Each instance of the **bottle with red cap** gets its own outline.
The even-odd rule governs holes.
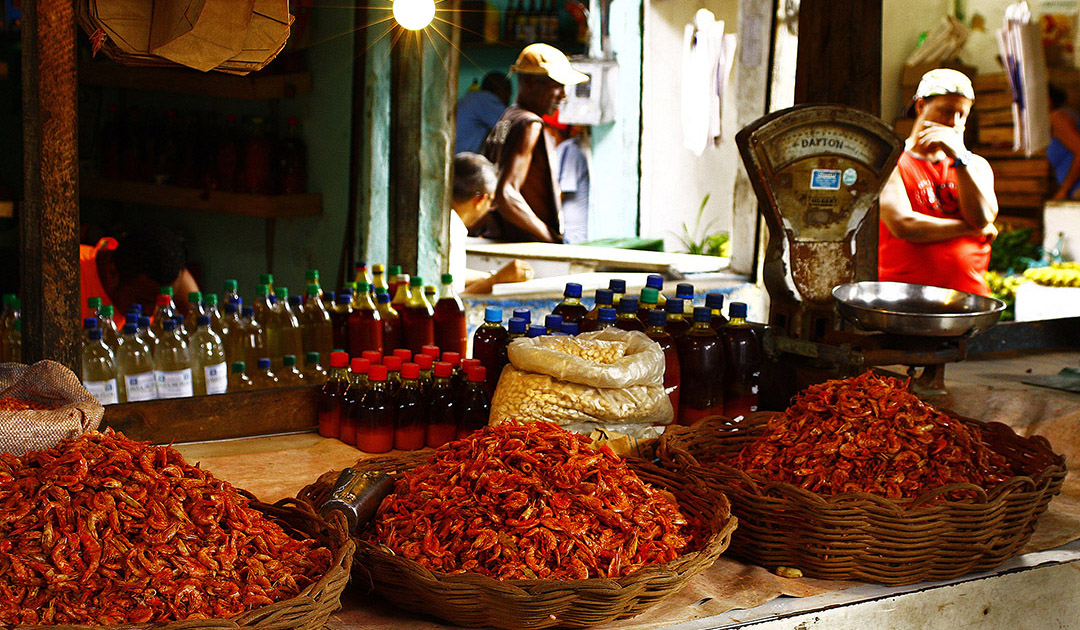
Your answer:
[[[370,286],[365,282],[358,282],[352,305],[353,309],[349,315],[348,324],[348,331],[349,353],[354,356],[362,355],[364,351],[373,350],[382,353],[384,349],[383,328],[380,314],[368,290]]]
[[[440,352],[440,346],[432,344],[428,344],[421,347],[421,353],[428,355],[432,357],[434,361],[438,361],[441,355]]]
[[[442,352],[442,361],[450,364],[452,371],[451,381],[455,391],[459,391],[463,378],[463,374],[461,371],[461,355],[458,353],[450,351]]]
[[[349,384],[348,366],[349,360],[347,353],[338,351],[330,354],[330,369],[327,379],[320,392],[317,404],[318,431],[321,436],[336,439],[340,437],[341,413],[341,399]]]
[[[463,396],[468,380],[468,375],[470,371],[477,367],[481,367],[482,363],[479,359],[471,358],[469,359],[462,359],[459,372],[458,370],[456,385],[459,396]],[[486,389],[486,382],[485,384],[485,391]]]
[[[490,414],[490,400],[486,391],[487,369],[483,366],[477,366],[469,370],[465,387],[460,398],[460,407],[458,414],[457,438],[462,439],[477,430],[487,426]]]
[[[367,374],[370,367],[368,361],[362,358],[353,358],[350,362],[350,382],[341,399],[341,420],[339,437],[343,443],[355,446],[357,438],[358,416],[358,406],[367,389],[368,381]]]
[[[433,379],[433,366],[434,360],[433,356],[423,353],[414,356],[414,362],[419,366],[419,376],[418,378],[421,391],[425,397],[429,395]]]
[[[663,310],[655,309],[647,313],[648,325],[645,333],[659,345],[664,355],[665,365],[663,384],[677,418],[679,406],[680,368],[678,351],[673,337],[665,329],[667,315]],[[669,306],[678,301],[680,310],[682,300],[674,298],[667,301],[666,306]]]
[[[397,407],[396,420],[394,436],[394,448],[398,450],[417,450],[424,447],[428,422],[428,409],[427,402],[421,390],[419,381],[420,367],[417,363],[407,362],[401,366],[402,385],[396,397]]]
[[[424,299],[423,278],[414,275],[410,280],[410,288],[404,308],[401,312],[404,346],[415,352],[420,353],[422,346],[435,343],[434,330],[434,308]]]
[[[381,352],[376,351],[372,350],[368,350],[361,353],[361,357],[368,360],[370,365],[375,365],[381,363],[383,356]]]
[[[480,360],[486,371],[488,382],[488,390],[493,392],[503,368],[508,361],[507,357],[508,331],[502,326],[502,309],[488,306],[485,310],[485,322],[475,332],[473,338],[473,357]]]
[[[457,434],[457,422],[456,418],[457,400],[452,382],[453,368],[449,362],[435,362],[433,369],[434,378],[429,398],[429,421],[426,431],[425,443],[427,447],[436,448],[456,439]]]
[[[411,361],[413,357],[413,353],[411,350],[403,348],[397,348],[393,350],[392,354],[397,357],[401,359],[403,364]]]
[[[394,447],[396,410],[387,379],[388,371],[386,365],[374,365],[369,368],[369,387],[356,407],[356,447],[367,453],[386,453]]]
[[[446,273],[441,276],[442,284],[440,298],[434,307],[434,340],[439,347],[461,353],[466,353],[467,333],[465,309],[463,302],[454,290],[452,274]]]
[[[401,384],[401,376],[400,372],[403,361],[400,356],[387,355],[382,358],[382,364],[387,368],[388,374],[387,376],[388,390],[392,395],[396,395],[400,388]]]

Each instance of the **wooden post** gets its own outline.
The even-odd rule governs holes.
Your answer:
[[[76,32],[74,6],[71,0],[25,0],[22,4],[23,34],[22,45],[25,201],[20,210],[20,248],[24,362],[29,363],[45,358],[53,359],[80,373],[79,318],[80,314],[78,246],[79,216],[77,170]]]
[[[342,256],[339,264],[336,287],[352,279],[355,263],[357,259],[356,248],[357,242],[366,243],[370,229],[369,221],[365,220],[369,215],[367,210],[370,200],[367,194],[367,187],[361,186],[362,155],[369,142],[364,126],[366,102],[365,95],[367,87],[367,54],[358,52],[367,50],[368,33],[366,27],[369,13],[366,6],[358,6],[354,11],[354,20],[351,115],[349,180],[349,201]]]
[[[840,2],[833,0],[802,0],[799,10],[799,40],[795,86],[795,103],[840,103],[880,116],[882,29],[882,0],[851,0]],[[856,236],[856,281],[877,280],[877,247],[879,223],[878,206],[874,203]]]
[[[391,73],[390,152],[389,259],[401,265],[406,273],[415,274],[418,266],[419,212],[421,201],[421,176],[423,101],[423,46],[419,33],[398,27],[397,39],[393,47]]]

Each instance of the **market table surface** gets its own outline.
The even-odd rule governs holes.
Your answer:
[[[1040,352],[968,361],[948,366],[946,380],[950,393],[934,402],[969,417],[1006,422],[1022,433],[1046,434],[1057,451],[1066,455],[1071,473],[1063,491],[1042,520],[1031,545],[1043,551],[1025,553],[992,572],[970,575],[950,582],[894,587],[780,578],[760,568],[722,557],[717,565],[694,580],[683,591],[641,615],[604,626],[621,630],[726,628],[761,623],[760,628],[822,628],[818,625],[789,625],[812,613],[811,622],[831,619],[829,627],[853,628],[903,609],[918,626],[892,625],[896,627],[955,627],[979,619],[980,627],[1080,627],[1080,598],[1064,595],[1080,588],[1080,530],[1061,523],[1080,523],[1080,474],[1080,394],[1038,388],[1020,382],[1031,375],[1056,374],[1061,368],[1080,366],[1080,352]],[[365,455],[343,443],[308,433],[175,445],[185,457],[268,502],[290,497],[325,471],[344,468]],[[446,627],[435,619],[400,610],[371,595],[356,576],[343,595],[343,609],[331,619],[330,629],[399,628],[406,630],[433,630]],[[1011,616],[1017,608],[1032,612],[1018,625]],[[923,610],[934,601],[939,611]]]

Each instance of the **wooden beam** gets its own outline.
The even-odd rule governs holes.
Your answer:
[[[396,40],[393,47],[391,62],[390,149],[389,260],[401,265],[405,273],[416,274],[419,262],[418,240],[421,236],[419,218],[421,200],[422,156],[423,135],[422,122],[424,118],[423,99],[423,44],[419,33],[398,27],[395,31]]]
[[[81,373],[79,333],[80,306],[77,290],[79,274],[78,251],[79,239],[76,48],[74,4],[69,0],[23,0],[22,67],[24,170],[25,200],[20,212],[21,293],[23,297],[23,359],[27,364],[47,357]]]

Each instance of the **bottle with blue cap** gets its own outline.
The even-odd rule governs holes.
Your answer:
[[[349,337],[348,324],[353,308],[353,292],[351,288],[346,287],[335,294],[334,306],[330,313],[332,328],[333,348],[349,349]]]
[[[722,343],[716,332],[711,328],[712,314],[709,307],[696,307],[694,311],[693,324],[685,334],[676,340],[679,358],[681,381],[686,383],[680,387],[678,423],[688,426],[708,416],[719,415],[724,412],[723,397],[724,357]]]
[[[678,283],[676,289],[676,297],[683,300],[684,314],[687,318],[687,320],[692,319],[693,310],[694,306],[693,302],[694,296],[694,288],[693,284],[687,283]]]
[[[139,336],[137,316],[133,319],[129,318],[122,331],[122,341],[116,353],[117,373],[120,402],[136,402],[155,399],[157,395],[152,348]]]
[[[747,304],[739,302],[731,302],[729,309],[730,320],[721,332],[721,339],[724,350],[725,367],[724,390],[724,415],[735,419],[757,410],[759,398],[759,384],[763,358],[760,339],[747,320]]]
[[[486,368],[485,375],[487,387],[487,391],[494,392],[503,368],[508,361],[507,354],[507,347],[509,339],[509,334],[502,324],[502,310],[497,307],[488,306],[485,310],[485,322],[474,332],[472,357],[479,360],[482,366]]]
[[[139,334],[143,341],[149,345],[152,350],[156,350],[159,339],[158,335],[151,329],[151,317],[144,315],[137,315]]]
[[[540,326],[530,326],[527,331],[526,337],[530,339],[538,337],[545,336],[547,333],[546,329]]]
[[[189,397],[193,396],[193,382],[186,342],[177,333],[175,319],[166,319],[162,325],[162,333],[154,352],[154,364],[157,388],[157,398],[162,399]]]
[[[582,287],[579,283],[569,282],[565,286],[563,300],[553,309],[552,313],[561,316],[564,322],[580,324],[586,316],[588,312],[587,307],[581,303]]]
[[[524,318],[518,317],[511,317],[508,322],[508,340],[512,341],[515,339],[525,337],[529,329],[528,323]]]
[[[257,368],[249,375],[256,389],[265,389],[280,387],[280,379],[273,373],[271,360],[267,357],[259,358],[256,364]]]
[[[192,372],[192,387],[194,396],[200,396],[226,393],[228,385],[228,365],[222,341],[210,326],[211,316],[203,314],[196,318],[196,329],[190,339],[188,347],[189,362]]]
[[[710,311],[712,319],[710,325],[715,332],[719,333],[729,320],[723,315],[723,309],[725,297],[724,294],[713,292],[706,295],[705,305]]]
[[[115,358],[113,353],[103,340],[103,331],[97,327],[97,318],[85,318],[88,324],[92,319],[93,326],[87,329],[88,333],[87,340],[82,350],[82,381],[85,388],[103,405],[115,404],[119,402]]]
[[[92,317],[87,317],[83,319],[82,334],[82,345],[84,347],[90,343],[90,332],[95,329],[99,329],[98,324],[98,320],[96,316]]]
[[[513,312],[512,317],[520,318],[525,320],[527,329],[530,327],[532,322],[531,317],[531,313],[530,309],[522,308],[514,309]]]
[[[647,314],[647,322],[646,335],[659,345],[664,355],[665,364],[664,379],[664,387],[672,406],[676,418],[678,417],[679,401],[679,392],[681,381],[681,374],[678,351],[675,340],[666,330],[667,315],[664,310],[654,309]],[[675,301],[682,301],[674,299],[667,302],[668,307]]]
[[[668,300],[664,307],[665,319],[665,330],[671,335],[673,339],[685,334],[687,330],[691,327],[691,323],[685,316],[684,298],[673,298]]]
[[[617,309],[617,314],[615,327],[625,330],[645,332],[645,324],[637,317],[638,311],[638,301],[636,297],[624,296],[619,302]]]
[[[601,307],[598,312],[595,330],[602,330],[615,326],[617,315],[616,309],[609,307]]]
[[[579,332],[579,325],[573,322],[563,321],[560,330],[562,334],[570,336],[576,336]]]
[[[600,308],[613,307],[613,298],[614,294],[611,289],[598,289],[595,293],[594,306],[586,315],[580,326],[581,332],[590,332],[598,329],[598,317]]]
[[[560,333],[561,331],[563,320],[562,316],[554,313],[546,316],[545,319],[544,327],[547,334],[553,334]]]
[[[651,274],[647,276],[646,283],[646,287],[656,289],[658,294],[657,306],[662,309],[667,301],[663,293],[664,277],[658,274]]]
[[[243,344],[244,355],[243,359],[246,363],[249,371],[255,367],[259,359],[264,357],[269,358],[269,349],[267,341],[267,335],[264,322],[260,321],[255,314],[254,307],[245,305],[242,309],[242,318],[244,323]]]

